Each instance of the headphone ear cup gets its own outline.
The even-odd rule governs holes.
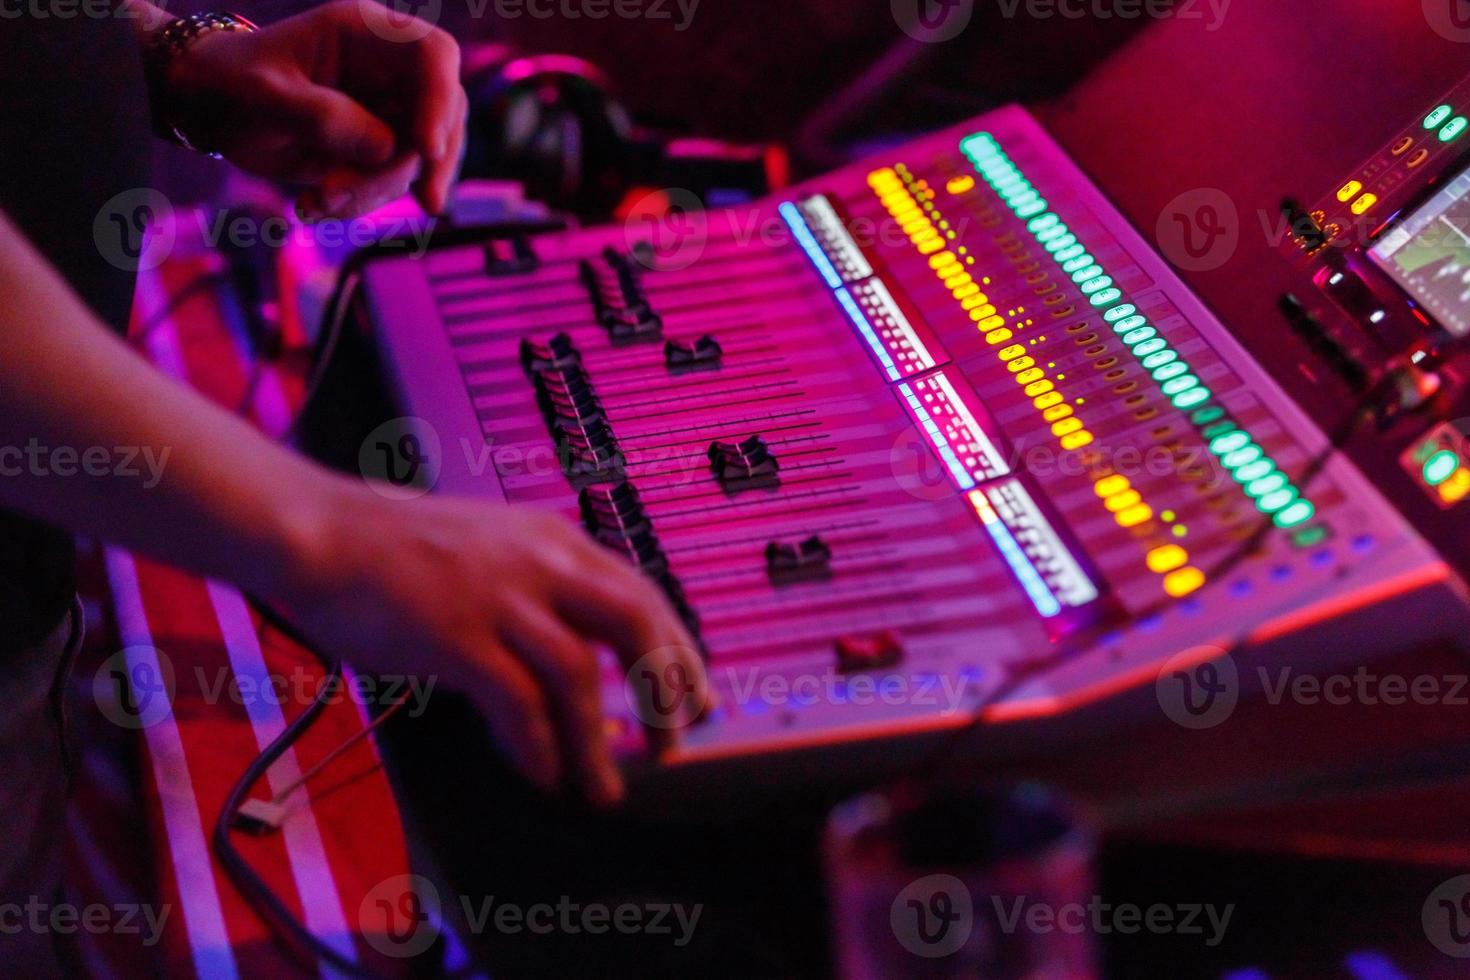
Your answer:
[[[560,209],[590,217],[606,215],[621,198],[628,183],[632,124],[625,110],[609,96],[601,72],[588,62],[566,56],[539,56],[492,63],[465,81],[471,104],[463,175],[471,178],[513,179],[525,184],[528,196]]]

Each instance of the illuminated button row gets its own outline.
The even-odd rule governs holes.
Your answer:
[[[1018,479],[1009,479],[993,483],[984,488],[984,493],[995,512],[1006,526],[1043,579],[1051,593],[1067,606],[1082,606],[1098,598],[1098,590],[1057,534],[1034,500]]]
[[[1178,410],[1192,411],[1190,418],[1206,438],[1211,451],[1263,514],[1269,514],[1278,527],[1293,528],[1313,518],[1315,510],[1259,446],[1216,405],[1207,404],[1213,397],[1188,364],[1123,296],[1085,247],[1054,212],[1033,208],[1040,196],[988,133],[977,133],[960,142],[961,148],[980,174],[1019,218],[1025,219],[1027,230],[1102,312],[1103,317]]]
[[[961,489],[969,489],[976,484],[1009,474],[1011,469],[994,441],[942,369],[930,376],[899,386],[923,429],[933,424],[938,431],[930,436],[941,440],[955,456],[960,470],[967,479],[956,478]]]
[[[837,234],[847,235],[840,225],[823,232],[828,245],[825,249],[813,233],[802,211],[793,202],[784,202],[777,208],[794,237],[823,279],[834,291],[835,298],[876,359],[888,380],[893,381],[932,368],[935,360],[904,315],[885,286],[878,279],[869,279],[847,286],[829,254]],[[843,260],[840,251],[834,253],[849,275],[854,269],[868,268],[865,258],[860,266],[851,260]]]
[[[1073,557],[1023,486],[1015,478],[995,483],[984,489],[971,490],[967,497],[986,530],[1039,613],[1048,618],[1055,616],[1064,608],[1084,606],[1099,597],[1097,587]]]
[[[928,255],[930,267],[975,324],[989,345],[1005,345],[996,353],[1048,424],[1064,450],[1078,450],[1092,443],[1094,438],[1046,374],[1020,343],[1012,343],[1014,333],[965,268],[974,262],[963,246],[946,247],[955,236],[932,199],[933,195],[923,180],[916,180],[903,164],[875,170],[868,175],[869,185],[921,254]],[[1127,530],[1151,521],[1154,512],[1124,476],[1113,474],[1098,484],[1099,496],[1116,523]],[[1192,567],[1165,574],[1164,587],[1171,596],[1182,596],[1203,584],[1204,576]],[[1045,205],[1033,192],[1022,206]],[[1112,288],[1110,280],[1095,287],[1099,291]]]
[[[908,383],[898,385],[899,391],[921,429],[935,447],[954,480],[961,490],[973,489],[977,481],[957,452],[951,440],[953,432],[947,432],[935,419],[924,403]],[[986,443],[991,453],[1000,458],[986,439]],[[1000,465],[1005,466],[1002,458]]]
[[[1426,116],[1423,125],[1425,130],[1438,130],[1437,135],[1440,142],[1449,143],[1463,135],[1470,127],[1470,120],[1463,116],[1455,116],[1453,106],[1445,104],[1437,107]]]
[[[904,377],[926,371],[934,367],[936,362],[925,344],[901,310],[884,283],[875,277],[849,285],[847,289],[853,296],[889,353],[893,355],[900,373]]]
[[[874,273],[866,258],[843,224],[839,216],[826,195],[817,194],[800,201],[797,206],[815,241],[829,260],[842,281],[851,283],[868,278]]]

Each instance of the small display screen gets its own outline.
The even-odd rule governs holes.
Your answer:
[[[1368,252],[1374,263],[1389,275],[1448,330],[1458,338],[1470,333],[1470,167],[1459,173],[1431,198],[1396,225]]]

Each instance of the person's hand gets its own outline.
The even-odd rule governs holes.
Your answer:
[[[162,82],[175,122],[192,143],[216,150],[241,168],[273,179],[309,185],[297,203],[304,217],[354,217],[404,194],[411,185],[419,202],[431,214],[443,213],[458,164],[469,102],[459,82],[460,55],[456,42],[444,31],[394,13],[369,0],[337,0],[252,33],[217,31],[202,37],[169,62]]]
[[[638,662],[640,676],[679,676],[691,685],[679,693],[680,724],[690,722],[708,705],[707,681],[698,649],[654,583],[563,518],[543,511],[450,498],[426,497],[408,501],[386,500],[358,484],[336,489],[280,590],[289,613],[310,637],[365,669],[436,675],[442,685],[472,698],[519,771],[544,789],[576,785],[594,802],[611,803],[621,795],[621,783],[604,735],[600,678],[593,643],[614,648],[626,669]],[[672,729],[648,729],[656,745],[674,734]]]

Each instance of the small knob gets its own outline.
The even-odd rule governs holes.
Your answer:
[[[832,550],[817,534],[794,543],[773,541],[768,544],[765,551],[768,572],[772,579],[778,582],[827,577],[830,573]]]
[[[694,366],[715,366],[721,361],[723,351],[720,344],[708,333],[691,342],[677,339],[668,340],[665,345],[665,356],[666,366],[671,369]]]
[[[718,440],[711,443],[708,453],[716,477],[723,482],[762,480],[769,481],[776,476],[779,464],[760,435],[752,435],[737,444]]]

